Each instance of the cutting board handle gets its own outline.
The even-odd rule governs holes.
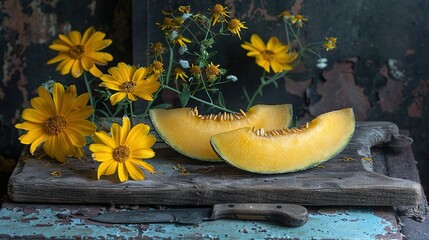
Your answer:
[[[215,220],[218,219],[231,219],[254,220],[258,220],[273,221],[279,223],[283,225],[296,227],[301,226],[307,222],[308,218],[308,212],[306,208],[302,206],[293,204],[278,204],[256,203],[241,204],[235,203],[231,203],[227,204],[215,204],[213,208],[211,219]]]

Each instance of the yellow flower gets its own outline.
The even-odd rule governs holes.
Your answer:
[[[94,27],[90,27],[85,32],[82,37],[80,32],[76,31],[71,31],[66,35],[60,34],[58,39],[54,40],[52,44],[48,47],[51,49],[59,52],[57,56],[49,60],[47,64],[59,63],[56,68],[63,76],[71,72],[72,76],[76,78],[80,77],[84,71],[88,71],[94,76],[98,77],[102,74],[96,65],[106,65],[108,62],[113,60],[113,56],[107,52],[98,52],[108,46],[113,42],[109,39],[104,39],[106,33],[95,31]]]
[[[163,63],[159,61],[155,60],[154,60],[150,66],[150,71],[154,73],[161,74],[164,72]]]
[[[301,27],[303,26],[303,22],[308,20],[308,19],[299,14],[298,14],[292,17],[292,23],[295,24],[299,25]]]
[[[323,47],[328,51],[335,49],[336,47],[337,38],[331,37],[326,37],[326,41],[323,43]]]
[[[240,33],[241,29],[246,29],[248,28],[244,26],[244,22],[240,22],[240,20],[235,18],[228,23],[228,30],[234,34],[239,35],[237,36],[241,39]]]
[[[224,22],[226,17],[230,17],[229,16],[228,14],[231,12],[228,12],[226,7],[224,7],[220,4],[216,4],[211,11],[212,13],[211,19],[212,25],[213,26],[218,22]]]
[[[201,75],[201,69],[200,67],[193,64],[192,63],[190,70],[189,70],[193,76],[198,77]]]
[[[175,67],[173,70],[173,75],[175,75],[175,79],[177,80],[179,78],[186,82],[186,80],[188,77],[184,71],[180,68],[179,67]]]
[[[33,155],[38,146],[43,145],[43,149],[46,154],[60,162],[65,162],[65,158],[74,156],[79,158],[83,156],[83,152],[82,147],[86,145],[85,137],[93,134],[96,129],[96,125],[86,119],[93,113],[93,108],[87,105],[89,98],[88,92],[77,96],[76,86],[72,85],[65,90],[62,84],[55,82],[52,95],[43,87],[38,87],[38,97],[31,99],[31,108],[24,109],[22,113],[22,117],[25,121],[14,126],[19,129],[27,130],[28,132],[19,138],[22,144],[30,144],[30,151]]]
[[[110,96],[111,105],[114,105],[125,98],[131,101],[136,101],[138,96],[139,97],[146,100],[153,100],[153,93],[157,91],[161,84],[158,82],[159,74],[156,73],[149,75],[149,69],[144,67],[137,68],[134,66],[130,66],[120,61],[116,67],[112,67],[108,69],[109,74],[103,74],[100,78],[103,82],[99,86],[107,88],[118,92]]]
[[[154,54],[155,57],[160,57],[166,52],[166,48],[164,46],[161,42],[154,42],[156,43],[151,43],[151,49]]]
[[[154,170],[153,166],[143,161],[143,159],[151,158],[155,156],[154,152],[151,148],[157,139],[153,135],[149,134],[150,126],[140,123],[131,128],[131,124],[128,117],[123,117],[123,124],[121,127],[118,123],[113,123],[110,130],[111,135],[103,131],[96,132],[93,137],[95,143],[91,144],[89,148],[92,153],[92,158],[97,161],[101,162],[97,171],[97,177],[99,180],[102,175],[113,175],[117,170],[120,182],[128,181],[129,177],[135,180],[142,180],[146,177],[140,167],[145,169],[154,174]]]
[[[283,17],[284,20],[288,20],[293,19],[294,16],[288,11],[284,11],[277,16],[282,17]]]
[[[221,72],[219,68],[220,65],[215,65],[212,63],[210,63],[206,69],[205,72],[209,80],[212,81],[217,78],[220,74]]]
[[[183,24],[183,20],[179,18],[175,18],[165,17],[163,21],[163,23],[155,23],[160,26],[161,30],[165,30],[168,31],[173,30],[180,29],[181,25]]]
[[[191,8],[190,8],[189,4],[188,6],[179,6],[178,10],[180,11],[178,12],[185,13],[190,13]]]
[[[191,43],[191,40],[188,40],[190,39],[183,37],[181,34],[179,35],[174,39],[173,43],[178,44],[182,47],[187,45],[185,44],[187,43]]]
[[[262,67],[266,72],[270,73],[270,68],[276,73],[282,72],[285,70],[289,70],[293,69],[292,63],[294,62],[299,53],[293,52],[288,53],[289,49],[288,45],[284,45],[275,37],[271,37],[266,45],[257,34],[252,34],[250,42],[246,42],[240,46],[249,51],[246,56],[255,57],[256,59],[256,64]]]

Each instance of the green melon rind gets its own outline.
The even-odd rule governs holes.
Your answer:
[[[351,140],[353,136],[355,131],[355,127],[354,126],[353,130],[344,142],[344,143],[338,150],[334,152],[328,157],[306,167],[284,171],[255,171],[243,168],[235,165],[229,160],[222,156],[221,150],[219,149],[213,141],[213,137],[212,136],[210,142],[212,147],[216,153],[219,157],[230,165],[245,171],[250,172],[262,174],[275,174],[290,173],[294,172],[301,171],[313,168],[320,164],[332,159],[333,158],[340,153],[347,147]]]

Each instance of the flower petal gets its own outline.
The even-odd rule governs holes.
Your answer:
[[[115,173],[117,168],[118,162],[112,160],[110,161],[105,161],[100,164],[97,171],[97,177],[99,181],[102,175],[111,175]]]
[[[141,160],[140,159],[130,158],[129,161],[142,167],[147,170],[151,173],[154,173],[155,171],[153,166],[152,165]]]
[[[73,46],[80,45],[81,43],[81,33],[78,31],[70,31],[68,34],[69,39],[70,39],[73,44]]]
[[[145,176],[141,169],[135,165],[131,162],[130,161],[126,161],[125,164],[128,171],[132,179],[137,180],[142,180],[146,177]]]
[[[100,132],[95,132],[93,138],[96,143],[101,143],[105,145],[106,145],[112,149],[115,149],[117,146],[115,142],[111,136],[107,133],[103,131],[98,131]]]
[[[126,93],[122,92],[117,92],[119,93],[116,93],[110,96],[110,101],[112,106],[114,106],[115,105],[126,97]]]
[[[131,155],[131,157],[136,158],[141,158],[146,159],[151,158],[155,156],[155,152],[152,149],[148,148],[143,148],[139,149],[133,149]]]
[[[265,50],[266,48],[265,44],[260,37],[256,34],[252,34],[251,37],[250,42],[251,40],[251,42],[254,47],[255,48],[259,50]]]
[[[97,143],[90,144],[89,148],[91,152],[96,153],[107,153],[111,155],[113,154],[114,148],[103,143],[104,142],[97,141]]]
[[[129,176],[127,168],[124,163],[118,163],[118,174],[120,182],[123,182],[128,180]]]
[[[83,36],[81,42],[83,45],[87,45],[86,44],[89,39],[95,32],[95,30],[93,26],[90,27],[86,30],[85,31]]]
[[[62,105],[63,97],[65,93],[65,91],[63,85],[59,83],[55,83],[53,89],[53,98],[57,113],[61,113],[62,112],[61,109]]]
[[[112,153],[104,152],[93,152],[92,155],[91,155],[94,160],[101,162],[107,161],[114,160],[113,157]]]
[[[35,109],[29,108],[27,108],[22,111],[22,116],[21,114],[22,119],[32,122],[39,123],[45,123],[49,116],[47,116],[43,115],[41,111]]]

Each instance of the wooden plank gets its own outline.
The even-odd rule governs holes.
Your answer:
[[[294,203],[304,205],[404,206],[417,205],[423,200],[421,184],[413,181],[389,177],[373,171],[370,147],[390,142],[392,134],[398,134],[398,126],[389,122],[358,122],[355,133],[349,145],[337,156],[315,168],[295,173],[268,175],[249,173],[235,168],[225,163],[209,163],[193,160],[179,154],[170,148],[156,149],[156,157],[147,161],[155,167],[157,174],[147,175],[147,180],[119,183],[116,176],[96,180],[97,163],[91,160],[83,162],[70,158],[67,164],[61,165],[49,159],[38,160],[31,158],[26,161],[21,161],[10,179],[9,186],[9,196],[13,201],[22,202],[67,203],[101,203],[175,205],[211,205],[217,203],[239,202]],[[61,171],[61,177],[54,177],[49,174],[54,171]]]

